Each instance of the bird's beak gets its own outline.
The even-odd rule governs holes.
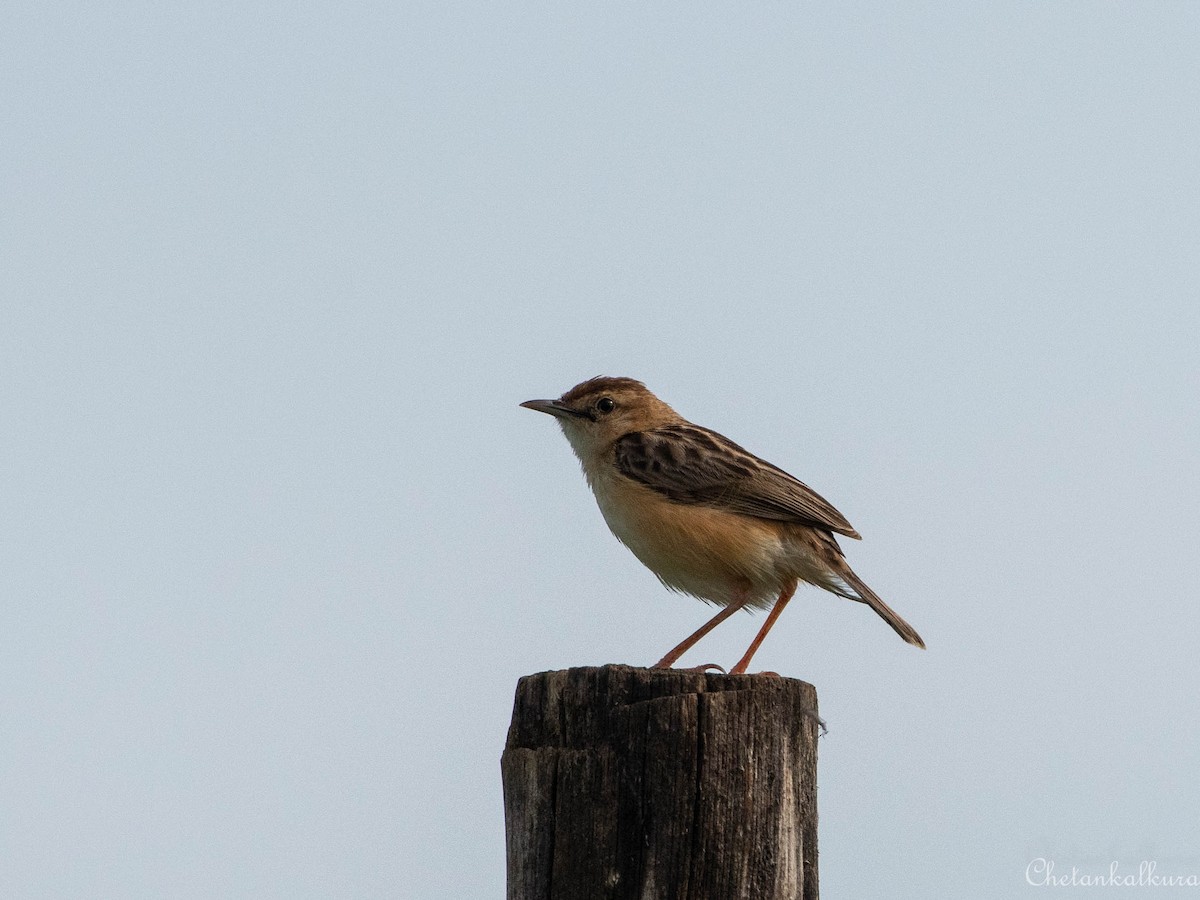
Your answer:
[[[545,413],[561,419],[574,418],[587,418],[586,414],[577,411],[558,400],[531,400],[519,404],[522,407]]]

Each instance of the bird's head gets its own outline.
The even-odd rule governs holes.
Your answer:
[[[523,402],[520,406],[550,414],[556,418],[575,451],[585,463],[624,435],[681,421],[677,413],[637,380],[621,377],[597,377],[577,385],[556,400],[534,400]]]

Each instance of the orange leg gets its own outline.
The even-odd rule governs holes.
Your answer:
[[[708,622],[670,651],[651,668],[669,668],[688,650],[723,621],[744,607],[748,601],[747,595],[743,592],[738,594],[737,598],[723,609]]]
[[[793,582],[790,586],[785,588],[780,595],[751,645],[738,663],[730,670],[729,674],[744,674],[753,656],[783,610],[794,594],[798,583]]]

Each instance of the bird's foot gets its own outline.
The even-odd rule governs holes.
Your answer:
[[[724,668],[717,664],[704,664],[696,666],[676,669],[670,666],[665,666],[660,663],[652,667],[656,669],[671,669],[675,671],[697,673],[705,673],[710,669],[714,669],[723,674],[728,674]]]

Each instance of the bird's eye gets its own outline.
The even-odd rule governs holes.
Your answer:
[[[615,408],[615,403],[610,397],[604,397],[596,402],[596,409],[601,413],[608,414]]]

